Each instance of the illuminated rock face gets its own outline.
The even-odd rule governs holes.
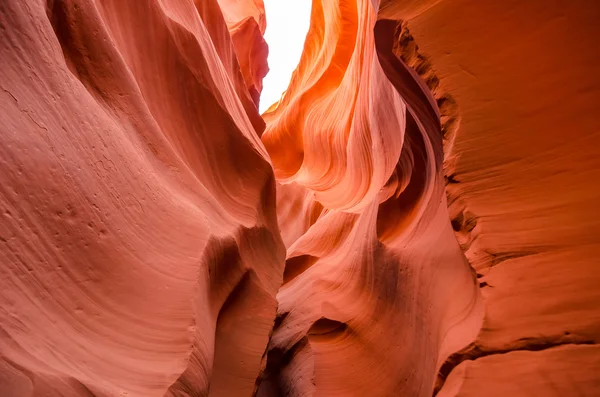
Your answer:
[[[266,27],[266,22],[264,6],[262,0],[218,0],[219,5],[230,33],[234,48],[248,91],[257,107],[262,89],[262,81],[269,69],[267,63],[268,47],[263,37]],[[218,23],[213,20],[207,23]],[[197,4],[202,2],[196,0]]]
[[[256,110],[266,66],[264,6],[260,0],[67,0],[5,1],[0,4],[0,352],[0,396],[432,396],[600,395],[600,325],[598,253],[600,249],[600,159],[595,150],[600,143],[598,55],[593,42],[600,34],[600,7],[591,2],[395,0],[313,0],[310,29],[301,61],[283,98],[261,117]]]
[[[443,178],[443,142],[436,101],[414,73],[393,54],[396,23],[377,24],[377,11],[369,1],[313,1],[312,21],[302,59],[281,102],[263,115],[268,126],[262,138],[270,155],[279,184],[277,196],[279,223],[287,251],[284,283],[278,294],[278,318],[270,344],[267,368],[258,396],[340,396],[389,395],[430,396],[438,368],[448,355],[472,342],[480,328],[483,311],[475,278],[458,245],[449,221]]]

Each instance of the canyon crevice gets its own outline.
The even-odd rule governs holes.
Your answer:
[[[98,396],[172,397],[535,396],[600,396],[600,209],[600,120],[596,115],[600,101],[599,55],[595,43],[600,34],[600,6],[591,1],[443,0],[312,0],[311,22],[300,62],[284,95],[261,116],[257,109],[267,68],[266,14],[262,0],[7,0],[0,3],[0,393],[7,397]]]

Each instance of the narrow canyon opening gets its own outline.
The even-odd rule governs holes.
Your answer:
[[[600,175],[599,60],[600,8],[599,1],[485,0],[0,0],[0,397],[48,396],[59,397],[447,397],[600,396],[600,276],[596,259],[600,250]]]
[[[269,71],[263,81],[263,88],[260,99],[259,111],[262,113],[279,100],[282,94],[287,88],[291,77],[299,62],[310,23],[311,5],[313,0],[264,0],[265,13],[267,24],[264,38],[269,48],[268,59]]]

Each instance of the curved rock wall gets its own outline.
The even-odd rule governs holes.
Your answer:
[[[276,314],[275,295],[282,281],[284,249],[275,218],[275,185],[270,161],[257,134],[264,126],[249,96],[218,3],[206,1],[145,0],[137,1],[52,0],[45,1],[10,1],[0,4],[1,41],[0,184],[0,335],[1,368],[0,395],[10,397],[58,395],[135,396],[201,396],[210,395],[251,395]]]
[[[278,294],[278,320],[270,343],[267,369],[258,396],[351,396],[430,395],[438,368],[449,354],[474,340],[483,314],[474,277],[459,247],[449,222],[443,179],[443,140],[437,105],[426,86],[415,73],[394,54],[396,23],[377,22],[377,10],[370,1],[313,1],[312,19],[302,59],[282,100],[263,115],[268,125],[262,138],[272,160],[278,182],[278,222],[288,251],[283,285]]]
[[[47,396],[259,396],[543,396],[596,395],[600,393],[599,308],[597,258],[600,251],[598,131],[599,80],[594,70],[600,59],[595,47],[600,7],[588,1],[313,0],[311,23],[302,58],[285,95],[261,117],[256,110],[266,65],[264,6],[260,0],[11,0],[0,2],[0,359],[0,395],[10,397]]]
[[[595,115],[600,103],[600,80],[596,71],[600,56],[594,49],[599,32],[600,7],[593,1],[475,1],[384,1],[378,16],[383,19],[403,19],[410,30],[397,50],[430,84],[437,97],[453,98],[440,106],[458,125],[449,129],[445,164],[446,186],[452,223],[465,255],[477,273],[486,309],[485,319],[477,340],[466,349],[452,356],[442,367],[438,388],[444,384],[438,396],[508,396],[534,395],[545,396],[598,395],[600,391],[600,356],[597,346],[600,336],[600,295],[597,287],[600,277],[597,266],[600,249],[600,185],[592,181],[600,180],[600,161],[595,149],[600,143],[600,123]]]

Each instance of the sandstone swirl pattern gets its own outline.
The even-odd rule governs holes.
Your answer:
[[[270,344],[266,375],[258,396],[354,396],[430,396],[437,368],[449,353],[472,341],[480,327],[481,309],[475,280],[450,228],[444,191],[442,135],[436,103],[418,77],[392,53],[396,23],[388,21],[377,24],[377,8],[369,1],[313,1],[312,17],[302,59],[282,100],[263,115],[268,126],[262,138],[271,157],[278,182],[277,202],[279,225],[288,251],[283,285],[278,294],[278,319]]]
[[[595,69],[600,62],[593,41],[599,34],[600,7],[585,1],[313,0],[311,23],[302,58],[286,93],[262,116],[256,111],[266,67],[265,11],[261,0],[0,0],[0,397],[80,396],[197,397],[520,396],[596,396],[600,391],[600,315],[597,260],[600,249],[598,122],[600,83]]]

